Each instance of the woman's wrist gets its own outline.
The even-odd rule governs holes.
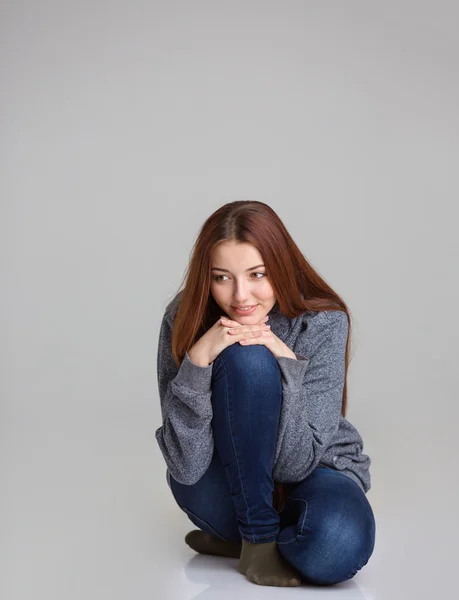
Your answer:
[[[210,365],[210,362],[207,356],[194,345],[188,352],[188,355],[191,361],[197,366],[206,367]]]

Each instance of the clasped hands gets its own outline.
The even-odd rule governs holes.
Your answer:
[[[244,346],[253,345],[264,345],[269,349],[276,358],[284,357],[296,359],[295,353],[279,338],[269,329],[259,331],[258,337],[249,337],[241,339],[239,343]],[[229,335],[239,334],[245,330],[249,332],[248,326],[239,323],[226,317],[221,317],[220,321],[224,327],[229,327],[228,332]]]

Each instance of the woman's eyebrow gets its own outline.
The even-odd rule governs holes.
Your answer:
[[[260,264],[253,267],[246,269],[246,273],[247,272],[257,268],[264,267],[264,264]],[[217,270],[227,272],[229,273],[230,271],[229,270],[217,267],[212,267],[211,270]]]

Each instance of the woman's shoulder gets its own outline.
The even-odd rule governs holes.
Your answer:
[[[164,315],[171,325],[174,320],[178,310],[179,304],[184,290],[181,290],[170,300],[166,307],[164,311]]]
[[[319,329],[323,332],[327,330],[332,330],[336,329],[341,330],[348,328],[349,320],[346,312],[340,308],[336,310],[332,309],[329,309],[321,311],[306,311],[299,316],[306,328],[309,327],[313,329]]]

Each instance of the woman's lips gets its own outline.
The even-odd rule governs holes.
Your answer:
[[[232,308],[236,313],[237,314],[242,316],[252,314],[258,305],[253,305],[251,309],[245,310],[240,310],[235,307],[232,307]]]

